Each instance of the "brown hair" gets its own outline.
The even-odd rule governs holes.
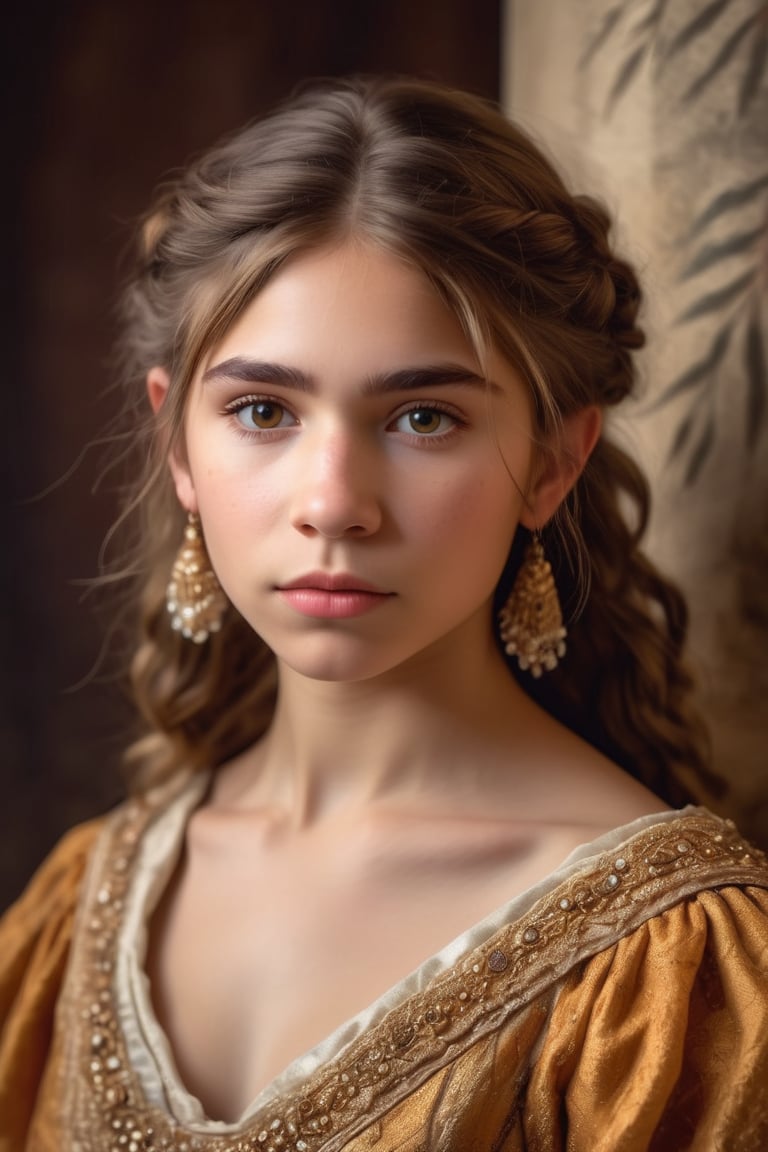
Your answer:
[[[480,357],[491,341],[519,368],[530,386],[542,441],[555,432],[561,418],[589,404],[616,406],[636,384],[632,352],[644,342],[636,320],[641,295],[634,274],[610,249],[608,214],[593,199],[571,195],[543,154],[491,104],[461,92],[407,79],[354,79],[314,85],[206,154],[161,191],[143,226],[138,264],[125,296],[124,377],[135,413],[143,403],[147,369],[164,365],[172,382],[158,422],[145,419],[136,443],[148,464],[128,507],[137,517],[143,636],[132,666],[134,687],[148,730],[130,752],[145,784],[177,769],[219,765],[260,736],[270,722],[275,692],[274,657],[232,607],[220,631],[204,647],[187,643],[171,630],[164,603],[165,586],[184,523],[165,466],[166,449],[181,433],[188,387],[201,360],[273,273],[292,254],[349,234],[365,235],[421,267],[454,309]],[[650,505],[646,481],[625,453],[604,436],[563,509],[545,531],[545,543],[570,621],[569,655],[556,671],[538,683],[510,668],[549,711],[662,796],[676,803],[687,796],[683,780],[716,785],[707,767],[704,733],[690,705],[691,679],[680,657],[687,627],[684,600],[638,549]],[[519,530],[497,596],[502,599],[516,570],[526,533]]]

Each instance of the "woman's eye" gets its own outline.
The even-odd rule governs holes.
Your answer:
[[[238,421],[245,429],[252,430],[256,429],[267,430],[288,426],[295,422],[290,413],[280,404],[273,401],[262,400],[248,403],[240,406],[233,413]]]
[[[412,409],[398,417],[395,423],[396,430],[412,434],[426,435],[447,432],[458,422],[450,414],[439,409],[428,407]]]

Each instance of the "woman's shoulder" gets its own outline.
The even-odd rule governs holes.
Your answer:
[[[188,790],[188,775],[127,799],[105,814],[76,825],[66,832],[43,861],[17,900],[0,918],[0,964],[4,971],[9,956],[19,948],[29,946],[41,932],[46,938],[50,937],[53,923],[72,916],[78,902],[89,861],[100,838],[111,839],[116,831],[128,826],[135,827],[137,835],[186,785]]]
[[[545,1040],[532,1072],[527,1103],[537,1118],[543,1145],[557,1128],[564,1097],[571,1121],[586,1113],[605,1139],[604,1147],[739,1148],[751,1151],[768,1146],[768,863],[763,855],[743,840],[732,826],[700,810],[669,822],[669,837],[657,832],[638,842],[642,854],[633,856],[633,865],[646,873],[616,918],[615,939],[568,969],[555,1002]],[[637,923],[631,923],[633,903],[646,906]],[[605,881],[621,874],[614,869]]]
[[[65,833],[39,867],[17,900],[13,903],[0,920],[0,939],[3,945],[0,950],[5,966],[14,944],[21,945],[32,940],[46,925],[50,926],[51,916],[71,911],[77,897],[89,854],[107,818],[102,816],[77,825]]]
[[[0,1020],[4,1019],[24,984],[33,983],[35,978],[32,968],[48,969],[67,946],[87,864],[94,845],[108,817],[101,816],[75,826],[66,832],[38,868],[19,897],[0,918]]]
[[[733,824],[698,807],[646,817],[599,838],[574,856],[564,875],[539,900],[470,956],[457,977],[470,1001],[477,990],[515,1039],[514,1052],[527,1051],[530,1064],[521,1115],[530,1147],[560,1147],[564,1128],[574,1149],[613,1148],[731,1148],[754,1152],[768,1146],[768,860],[740,836]],[[523,1042],[531,1018],[539,1021],[529,1050]],[[440,1003],[446,1003],[445,987],[439,987]]]
[[[768,917],[768,856],[743,838],[733,821],[714,814],[704,807],[690,806],[682,810],[670,810],[643,816],[597,839],[573,855],[565,884],[554,888],[555,901],[582,922],[587,939],[597,941],[595,920],[599,921],[608,942],[613,932],[618,942],[639,930],[652,933],[671,933],[687,915],[688,923],[683,930],[687,940],[694,936],[694,921],[700,921],[705,936],[714,940],[718,931],[737,927],[741,917]],[[725,901],[731,905],[730,919],[702,921]],[[768,918],[761,943],[768,951]],[[588,945],[586,956],[600,949]]]
[[[639,945],[648,956],[658,952],[689,952],[693,948],[702,958],[719,950],[724,962],[748,951],[763,968],[763,975],[768,980],[768,856],[742,836],[732,820],[715,815],[703,807],[690,806],[680,811],[669,810],[637,821],[595,841],[581,868],[575,868],[572,884],[581,889],[586,921],[595,915],[605,925],[614,920],[615,948],[627,952]],[[612,905],[613,917],[604,915]]]
[[[75,826],[60,841],[41,865],[21,895],[0,920],[0,1149],[21,1147],[47,1059],[53,1020],[71,944],[76,911],[89,858],[105,821],[103,817]]]

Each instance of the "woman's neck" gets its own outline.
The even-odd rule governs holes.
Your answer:
[[[507,779],[518,761],[522,771],[541,746],[542,731],[559,727],[533,704],[509,673],[490,636],[464,651],[460,661],[437,646],[382,676],[352,683],[326,682],[308,679],[283,666],[279,669],[278,701],[271,729],[257,745],[220,772],[213,801],[238,807],[276,807],[295,825],[310,824],[334,810],[383,806],[411,808],[464,807],[483,801],[484,808],[493,803],[501,775]]]

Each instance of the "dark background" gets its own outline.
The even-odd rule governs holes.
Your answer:
[[[113,804],[122,794],[120,757],[131,730],[131,713],[122,678],[123,656],[111,640],[102,652],[111,608],[103,593],[84,594],[82,583],[98,574],[100,546],[116,514],[116,497],[107,480],[95,489],[105,462],[95,443],[115,413],[116,398],[109,391],[121,257],[160,177],[195,153],[285,95],[303,77],[363,71],[404,72],[441,79],[495,98],[499,92],[500,0],[59,0],[17,5],[3,19],[2,93],[4,229],[2,240],[2,494],[0,566],[0,908],[13,898],[64,828]]]

